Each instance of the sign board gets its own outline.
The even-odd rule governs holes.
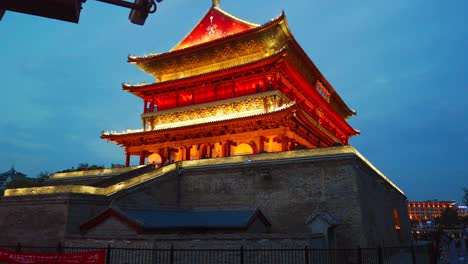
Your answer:
[[[105,264],[105,256],[106,258],[105,250],[88,252],[76,253],[50,254],[46,254],[26,252],[18,252],[7,250],[0,249],[0,263],[4,262],[14,264],[34,264],[38,263],[45,264],[59,263],[68,264]]]

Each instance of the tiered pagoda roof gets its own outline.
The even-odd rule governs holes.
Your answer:
[[[307,144],[304,142],[314,142],[318,147],[322,147],[333,144],[335,141],[323,142],[315,142],[312,138],[318,137],[307,129],[311,126],[317,126],[317,122],[311,119],[296,103],[273,112],[256,114],[249,116],[226,118],[221,121],[206,122],[185,126],[171,127],[163,129],[142,132],[107,134],[103,134],[104,138],[112,141],[117,142],[123,146],[130,146],[134,147],[152,144],[159,144],[167,142],[167,146],[171,146],[171,142],[177,141],[181,144],[200,144],[205,142],[206,137],[214,138],[219,137],[223,137],[228,134],[234,135],[242,133],[269,129],[273,134],[279,130],[284,131],[284,127],[291,127],[291,131],[301,136],[305,140],[298,143]],[[319,138],[329,137],[334,138],[327,130],[323,129],[314,133],[320,133]]]
[[[348,138],[359,133],[347,123],[346,119],[355,114],[345,103],[299,45],[291,33],[284,13],[261,26],[238,18],[222,10],[217,2],[213,0],[213,5],[189,34],[168,52],[144,56],[129,56],[128,61],[155,78],[155,82],[148,84],[122,84],[123,89],[143,99],[144,103],[144,110],[141,116],[144,129],[117,133],[113,132],[103,132],[101,137],[114,142],[125,147],[127,153],[144,156],[150,153],[160,152],[162,148],[183,148],[190,145],[211,144],[238,137],[241,142],[241,135],[259,137],[269,136],[270,142],[286,135],[295,142],[309,148],[331,146],[338,144],[348,144]],[[230,108],[239,113],[225,112]]]
[[[212,6],[192,32],[169,52],[146,56],[129,56],[128,61],[134,64],[142,70],[154,76],[157,82],[157,86],[151,85],[137,85],[123,84],[123,88],[140,97],[144,96],[139,90],[160,86],[167,87],[172,84],[178,86],[183,82],[190,83],[196,80],[189,78],[202,77],[216,73],[226,73],[226,71],[257,64],[266,60],[275,60],[275,64],[281,64],[280,59],[287,59],[287,70],[300,73],[305,82],[313,84],[318,80],[324,85],[329,95],[330,106],[345,119],[355,114],[345,103],[328,82],[297,42],[291,33],[284,13],[264,25],[257,25],[244,21],[229,14],[222,10],[217,6]],[[216,25],[216,32],[210,39],[205,36]],[[246,25],[242,27],[230,27],[231,24],[238,25]],[[207,21],[213,22],[208,27]],[[202,29],[206,31],[204,36]]]

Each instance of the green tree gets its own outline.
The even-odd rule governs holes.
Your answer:
[[[437,222],[443,227],[446,228],[451,228],[456,226],[458,222],[458,215],[456,210],[452,208],[448,207],[443,210],[440,217]]]
[[[88,163],[80,163],[77,168],[76,170],[79,171],[88,170],[89,168],[89,167]]]
[[[13,180],[7,183],[6,185],[6,189],[11,189],[22,188],[37,187],[35,179],[29,178],[24,178],[26,179],[21,179]]]
[[[58,173],[62,173],[78,171],[94,170],[98,169],[102,169],[106,168],[102,165],[98,165],[94,164],[89,165],[88,163],[79,163],[77,167],[78,168],[71,167],[73,168],[62,170],[63,171],[58,171]]]
[[[42,171],[37,175],[37,179],[36,181],[39,186],[42,186],[44,184],[45,180],[47,180],[49,177],[50,173],[46,171]]]
[[[468,216],[463,216],[465,217],[461,217],[460,222],[463,224],[468,226]]]
[[[24,188],[34,187],[43,186],[44,182],[49,177],[49,173],[45,171],[39,173],[36,178],[28,178],[13,180],[7,183],[6,186],[7,189]]]

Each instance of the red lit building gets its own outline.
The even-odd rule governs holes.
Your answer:
[[[46,181],[47,186],[6,190],[0,202],[0,243],[7,244],[16,241],[54,245],[69,238],[72,245],[105,245],[111,240],[132,247],[148,246],[164,248],[168,245],[193,248],[241,245],[278,246],[341,248],[409,245],[411,238],[406,196],[397,186],[348,143],[349,138],[359,133],[348,124],[347,119],[355,114],[346,104],[296,41],[290,31],[284,14],[262,25],[246,22],[227,13],[219,7],[219,1],[213,0],[212,5],[193,30],[170,51],[153,55],[128,57],[128,61],[155,78],[155,82],[148,84],[123,84],[123,89],[142,100],[141,125],[140,129],[121,132],[103,132],[101,138],[123,146],[128,167],[132,156],[139,158],[139,164],[156,163],[166,166],[141,166],[54,174]],[[341,263],[352,261],[344,255]]]
[[[221,9],[215,0],[212,6],[192,31],[169,52],[146,56],[129,56],[128,61],[155,78],[155,82],[150,84],[123,84],[123,89],[140,98],[143,104],[141,117],[142,129],[123,132],[104,132],[101,137],[124,147],[126,155],[126,165],[130,166],[130,156],[138,156],[140,165],[147,163],[161,163],[249,154],[295,150],[299,148],[317,148],[348,144],[349,137],[358,134],[345,120],[355,114],[344,102],[296,41],[290,31],[284,13],[264,25],[257,25],[232,16]]]

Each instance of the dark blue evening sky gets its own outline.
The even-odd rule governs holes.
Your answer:
[[[277,16],[284,10],[292,33],[317,66],[351,108],[359,113],[349,121],[362,134],[351,139],[350,143],[405,192],[409,200],[461,200],[463,186],[468,187],[468,121],[467,112],[468,88],[468,0],[436,1],[418,0],[370,1],[311,1],[223,0],[220,7],[232,14],[249,21],[262,24]],[[153,82],[152,78],[126,62],[127,55],[137,55],[166,52],[181,40],[195,25],[212,4],[210,0],[166,0],[160,4],[157,13],[149,17],[143,28],[127,21],[128,10],[89,0],[84,4],[79,25],[16,13],[7,12],[0,23],[0,65],[1,87],[0,152],[0,172],[7,171],[13,163],[15,168],[33,177],[43,171],[53,172],[71,167],[83,162],[108,166],[112,163],[124,163],[125,157],[122,148],[99,139],[101,130],[123,130],[129,128],[140,128],[141,100],[121,90],[121,82]]]

